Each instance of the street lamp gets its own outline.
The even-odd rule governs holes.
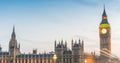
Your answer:
[[[57,55],[55,53],[53,57],[54,63],[56,63],[57,57]]]
[[[87,63],[87,60],[85,60],[84,63]]]

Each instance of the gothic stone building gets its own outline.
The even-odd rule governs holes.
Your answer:
[[[68,49],[67,46],[67,42],[60,41],[58,44],[56,40],[54,45],[55,50],[55,54],[48,53],[49,54],[37,54],[37,52],[35,49],[32,54],[22,54],[20,51],[20,44],[18,44],[16,38],[15,32],[14,28],[15,29],[14,27],[13,30],[9,44],[9,51],[7,52],[3,52],[1,46],[0,49],[0,63],[113,63],[114,60],[114,63],[120,63],[119,59],[115,58],[112,57],[111,48],[111,28],[109,22],[108,24],[107,16],[105,11],[105,7],[103,12],[102,19],[102,20],[99,27],[99,31],[100,45],[100,55],[96,55],[95,52],[89,53],[85,53],[84,50],[84,44],[83,40],[78,40],[76,41],[72,40],[71,43],[71,49]],[[58,56],[57,57],[55,61],[54,62],[53,56],[54,58],[54,55]]]
[[[62,41],[57,44],[55,40],[55,54],[56,54],[58,58],[57,59],[57,63],[84,63],[84,45],[83,41],[79,40],[78,41],[74,41],[72,40],[71,46],[71,50],[67,48],[67,42],[64,43],[66,44],[62,43],[64,42]]]
[[[7,52],[3,52],[1,46],[0,49],[0,63],[54,63],[55,61],[53,57],[54,57],[54,53],[50,53],[46,54],[47,53],[41,54],[37,54],[37,50],[33,50],[33,53],[32,54],[28,53],[30,54],[21,53],[20,50],[20,43],[19,45],[16,39],[15,29],[13,26],[13,31],[11,35],[11,38],[9,44],[9,51]],[[72,50],[69,50],[67,47],[67,43],[66,41],[64,45],[63,42],[64,41],[62,41],[57,44],[56,40],[55,42],[55,54],[57,57],[56,63],[84,63],[84,45],[83,41],[79,40],[77,41],[79,42],[75,41],[72,40]]]
[[[53,57],[54,54],[51,53],[37,54],[37,50],[33,50],[33,53],[32,54],[28,53],[30,54],[25,54],[24,52],[24,54],[20,52],[20,44],[18,44],[16,39],[15,28],[13,28],[13,30],[9,44],[9,51],[7,52],[3,52],[1,46],[0,49],[0,63],[53,63],[54,62]]]
[[[57,62],[58,63],[114,63],[112,62],[116,63],[120,63],[120,60],[117,58],[112,56],[111,49],[111,28],[109,23],[107,17],[105,9],[105,6],[104,9],[102,16],[102,20],[99,26],[99,30],[100,46],[100,55],[96,55],[95,52],[87,53],[84,52],[84,46],[83,41],[78,40],[80,41],[76,42],[78,41],[73,41],[72,39],[71,50],[67,49],[67,45],[66,41],[64,45],[63,42],[64,41],[62,41],[57,44],[56,45],[56,40],[55,43],[55,52],[58,57]]]

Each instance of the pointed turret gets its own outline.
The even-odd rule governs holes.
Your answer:
[[[13,30],[11,35],[11,39],[9,43],[9,46],[12,46],[17,47],[17,43],[15,31],[15,26],[13,26]]]
[[[14,58],[10,60],[12,60],[11,63],[15,63],[12,61],[17,57],[15,56],[20,54],[20,45],[17,44],[16,36],[15,31],[15,26],[13,26],[13,30],[11,36],[11,38],[9,44],[9,56],[13,57]]]
[[[101,24],[108,24],[107,15],[105,9],[105,4],[104,6],[104,10],[102,16],[102,20]]]
[[[105,5],[104,4],[104,8],[103,15],[101,16],[107,17],[105,9]]]
[[[106,9],[105,11],[105,6],[104,4],[104,8],[102,16],[102,20],[100,24],[109,24],[107,18]]]
[[[13,26],[13,33],[12,31],[11,39],[15,39],[16,37],[15,30],[15,26]]]
[[[9,47],[13,48],[12,47],[18,48],[17,47],[17,43],[15,31],[15,26],[13,26],[13,30],[11,35],[11,39],[9,43]]]
[[[67,41],[65,41],[65,46],[67,49]]]
[[[56,49],[56,39],[55,41],[55,44],[54,45]]]

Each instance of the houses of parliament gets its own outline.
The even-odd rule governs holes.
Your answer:
[[[87,53],[84,52],[84,41],[79,39],[80,40],[71,40],[71,49],[67,48],[67,42],[62,40],[58,42],[56,40],[54,43],[54,53],[47,53],[39,54],[38,55],[37,50],[33,50],[33,53],[25,54],[26,53],[21,53],[20,48],[20,44],[17,43],[17,41],[15,31],[15,27],[13,27],[13,32],[12,30],[11,38],[9,42],[9,47],[8,52],[6,52],[2,51],[2,47],[0,47],[0,63],[120,63],[119,59],[117,58],[112,57],[111,48],[111,28],[107,18],[107,14],[106,13],[105,8],[104,8],[102,16],[102,20],[98,28],[99,30],[100,46],[100,55],[97,55],[95,52]]]

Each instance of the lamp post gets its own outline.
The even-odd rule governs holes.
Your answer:
[[[53,57],[54,63],[56,63],[57,57],[57,55],[55,53]]]
[[[84,63],[87,63],[87,60],[85,59]]]

